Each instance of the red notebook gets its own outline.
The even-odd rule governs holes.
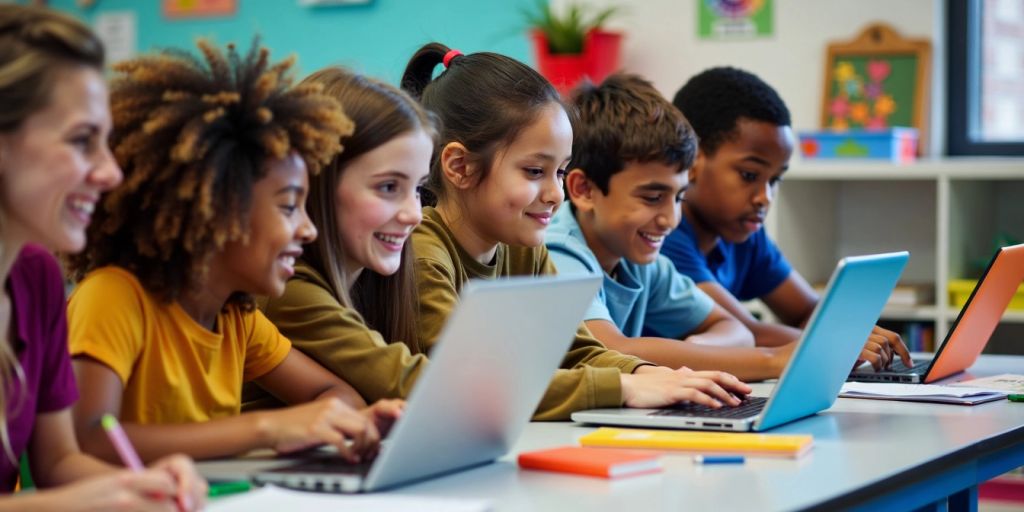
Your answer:
[[[558,448],[521,453],[517,459],[521,468],[573,473],[608,478],[613,478],[658,472],[662,470],[658,453],[646,451],[569,446]]]

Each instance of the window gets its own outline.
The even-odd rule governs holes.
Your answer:
[[[949,91],[947,148],[950,155],[1009,155],[1024,156],[1024,3],[1020,0],[948,0],[948,17]]]

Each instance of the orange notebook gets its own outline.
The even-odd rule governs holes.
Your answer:
[[[658,454],[650,452],[586,447],[570,446],[522,453],[517,457],[520,468],[562,472],[609,478],[613,478],[658,472],[662,470]]]

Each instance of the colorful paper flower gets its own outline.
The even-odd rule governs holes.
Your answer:
[[[849,109],[849,104],[847,100],[843,97],[837,97],[832,100],[829,111],[832,116],[838,118],[845,117]]]
[[[891,65],[889,61],[883,60],[870,60],[867,64],[867,73],[871,81],[876,83],[880,83],[886,79],[891,72]]]
[[[835,79],[838,82],[843,83],[855,78],[856,72],[852,63],[847,61],[841,61],[836,66],[834,71]]]
[[[868,105],[863,102],[856,102],[851,105],[850,112],[850,119],[853,123],[864,124],[868,119],[870,114]]]
[[[874,115],[878,117],[885,117],[893,113],[896,108],[896,104],[891,95],[883,94],[874,102]]]

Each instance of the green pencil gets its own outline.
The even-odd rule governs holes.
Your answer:
[[[252,487],[249,481],[242,480],[240,481],[210,482],[208,496],[212,497],[223,496],[231,494],[240,493],[249,491]]]

